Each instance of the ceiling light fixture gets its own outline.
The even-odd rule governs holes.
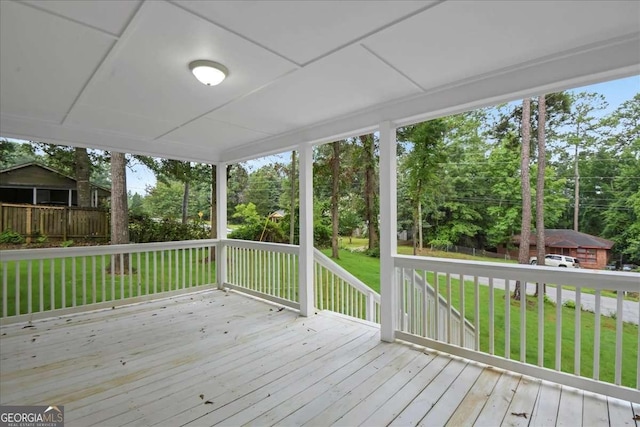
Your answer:
[[[189,63],[189,68],[196,78],[202,83],[208,86],[215,86],[221,83],[228,75],[228,69],[223,65],[213,61],[205,60],[196,60]]]

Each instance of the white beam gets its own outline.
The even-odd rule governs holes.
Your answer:
[[[216,257],[216,272],[218,288],[222,289],[226,280],[226,269],[227,265],[226,258],[226,246],[222,243],[227,237],[227,178],[226,169],[227,165],[224,163],[218,163],[216,166],[216,209],[217,223],[216,236],[221,242],[218,246]]]
[[[299,232],[300,240],[299,265],[299,292],[300,314],[306,317],[313,313],[314,307],[314,276],[313,272],[314,266],[314,256],[313,251],[314,247],[313,234],[313,177],[312,173],[313,163],[313,146],[309,144],[302,144],[298,147],[299,155],[299,168],[300,228]]]
[[[393,258],[397,253],[397,204],[396,139],[396,129],[390,122],[386,121],[380,124],[379,131],[380,156],[379,160],[380,202],[380,260],[381,318],[381,340],[388,342],[393,342],[395,338],[397,303],[394,262]]]

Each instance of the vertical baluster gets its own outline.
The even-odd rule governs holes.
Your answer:
[[[142,252],[139,252],[136,254],[137,268],[136,274],[134,278],[135,282],[134,283],[136,291],[136,296],[141,296],[142,294],[141,284],[142,267],[141,269],[142,263],[141,259],[142,257]]]
[[[197,268],[197,261],[195,266],[194,267],[193,260],[193,252],[194,248],[189,248],[189,269],[188,267],[189,275],[189,281],[187,286],[186,284],[186,287],[190,287],[194,286],[193,279],[193,272],[194,268]],[[196,271],[196,282],[197,280],[197,269]],[[196,261],[197,259],[197,251],[196,253]],[[196,251],[198,250],[196,247]],[[195,285],[197,286],[197,282]]]
[[[134,260],[133,261],[134,254],[129,252],[128,257],[128,277],[129,291],[128,296],[129,298],[133,297],[133,265],[132,267]]]
[[[174,250],[175,258],[175,266],[174,270],[175,272],[175,290],[178,290],[180,287],[180,261],[179,256],[181,251],[184,255],[184,250],[180,249],[176,249]]]
[[[66,308],[66,258],[62,258],[61,261],[61,308]]]
[[[110,301],[114,301],[116,300],[115,281],[115,264],[116,256],[118,255],[112,254],[110,258],[111,258],[110,270],[111,278],[111,288]]]
[[[459,342],[461,347],[465,347],[465,329],[466,331],[465,322],[465,294],[464,289],[465,291],[464,275],[460,274],[459,277],[459,291],[460,295],[459,299],[460,309],[460,332],[459,330],[460,341]]]
[[[556,287],[556,331],[555,354],[555,370],[560,371],[561,369],[562,335],[562,286],[558,284]]]
[[[119,271],[116,273],[119,275],[120,279],[120,299],[124,299],[125,291],[124,285],[125,273],[125,269],[124,271],[125,265],[124,260],[125,258],[123,253],[120,253],[119,256],[120,261],[119,264]]]
[[[153,251],[152,253],[153,271],[153,294],[157,293],[158,286],[158,282],[157,265],[158,264],[157,251]]]
[[[82,297],[82,301],[83,305],[86,305],[87,301],[87,280],[86,261],[86,257],[82,257],[82,293],[83,293]]]
[[[183,249],[180,251],[182,254],[182,260],[181,264],[182,276],[181,286],[178,288],[184,289],[186,286],[186,253],[187,249]]]
[[[39,312],[43,312],[44,310],[44,260],[39,260]]]
[[[102,286],[101,285],[102,294],[101,301],[105,303],[106,297],[106,275],[107,277],[106,268],[105,255],[101,255],[101,274],[102,278],[101,282]]]
[[[639,316],[638,323],[639,327],[637,328],[638,332],[638,339],[637,364],[637,368],[636,389],[640,390],[640,301],[638,302],[639,308]],[[636,414],[638,414],[637,411]]]
[[[581,288],[576,286],[575,297],[576,295],[575,302],[576,305],[575,310],[575,318],[574,341],[575,345],[574,350],[574,374],[578,376],[580,375],[581,351]]]
[[[417,329],[416,318],[416,271],[411,268],[411,278],[409,290],[408,294],[409,296],[409,333],[415,334]]]
[[[75,307],[76,305],[77,290],[76,289],[76,258],[75,256],[71,258],[71,282],[72,290],[72,307]]]
[[[422,297],[421,299],[423,316],[422,323],[422,336],[428,337],[429,318],[428,317],[428,297],[427,278],[427,274],[426,270],[421,270],[422,286]]]
[[[15,285],[15,313],[16,315],[20,315],[20,265],[21,261],[16,261],[15,264],[15,278],[16,276]]]
[[[593,380],[599,380],[600,356],[601,323],[601,290],[599,289],[595,291],[595,310],[594,314],[595,318],[594,329],[594,344],[593,367]]]
[[[94,304],[96,303],[97,295],[96,297],[97,289],[97,272],[96,261],[96,257],[95,255],[91,257],[92,263],[92,303]]]
[[[622,356],[623,345],[622,341],[623,325],[623,319],[624,315],[623,308],[623,301],[624,293],[620,290],[617,294],[616,326],[616,343],[615,366],[615,385],[621,385]]]
[[[511,306],[510,301],[510,280],[505,278],[504,280],[505,286],[504,298],[505,310],[505,352],[504,357],[507,359],[511,359],[510,350],[510,334],[511,330],[510,315],[510,310]]]
[[[475,275],[474,280],[474,326],[475,330],[474,337],[474,348],[476,351],[480,351],[480,322],[479,307],[480,303],[479,290],[479,277]]]
[[[50,309],[54,311],[56,307],[55,300],[55,265],[56,261],[53,257],[50,261],[50,285],[49,283],[50,289]]]
[[[293,285],[292,278],[294,276],[292,260],[292,254],[287,254],[287,299],[291,300],[291,290]],[[322,296],[322,287],[320,284],[320,292]],[[317,280],[317,276],[316,274],[316,278]],[[321,300],[322,302],[322,297]]]
[[[334,277],[333,275],[329,276],[328,275],[328,269],[327,271],[327,277],[330,277],[331,295],[331,311],[336,311],[336,298],[335,294],[336,294]]]
[[[400,316],[399,324],[402,331],[407,332],[406,316],[407,310],[406,303],[406,290],[405,269],[401,268],[399,271],[399,279],[397,283],[400,283],[399,290],[400,293],[399,298],[399,302],[400,308],[399,312]]]
[[[161,284],[161,292],[164,292],[165,282],[165,250],[161,251],[161,266],[160,264],[161,270],[161,278],[160,276]]]
[[[527,301],[526,303],[527,281],[525,280],[521,280],[520,307],[520,361],[524,363],[526,362],[526,309]]]
[[[149,260],[149,251],[145,251],[145,259],[144,263],[145,267],[144,271],[146,273],[144,278],[145,284],[145,292],[144,290],[145,296],[149,294],[150,283],[151,267]],[[140,282],[140,271],[138,274],[139,280]]]
[[[28,259],[27,264],[27,314],[31,314],[32,312],[32,267],[33,261]]]
[[[544,287],[545,287],[544,283],[538,282],[537,281],[536,286],[538,294],[538,346],[537,350],[538,362],[537,360],[538,366],[544,366],[544,295]]]
[[[440,312],[439,289],[439,285],[440,279],[438,271],[434,271],[434,302],[435,308],[434,313],[435,335],[436,340],[441,340],[440,333]]]
[[[495,355],[495,326],[494,324],[495,312],[494,283],[493,277],[490,277],[489,280],[489,352],[491,355]]]
[[[8,270],[8,263],[3,263],[3,268],[2,291],[2,317],[9,317],[8,308]]]
[[[451,278],[450,273],[446,273],[447,298],[447,312],[446,323],[447,331],[446,342],[451,344],[453,341],[452,337],[453,337],[452,328],[453,330],[452,319],[452,301],[451,282]]]

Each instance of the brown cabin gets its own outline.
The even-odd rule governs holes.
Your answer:
[[[49,205],[58,206],[77,206],[77,185],[76,180],[63,174],[56,170],[36,162],[32,162],[15,166],[0,171],[0,202],[15,204]],[[103,207],[110,196],[110,190],[91,184],[91,207]]]
[[[615,243],[609,240],[577,231],[564,229],[545,229],[545,254],[558,254],[571,256],[579,259],[583,268],[598,269],[604,269],[608,262],[611,248]],[[499,252],[504,253],[508,252],[513,257],[518,258],[518,251],[521,235],[515,235],[512,241],[516,248],[508,251],[503,247],[499,248]],[[530,246],[529,251],[531,256],[537,256],[537,239],[534,231],[530,238]]]

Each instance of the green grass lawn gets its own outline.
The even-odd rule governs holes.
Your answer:
[[[45,311],[97,302],[110,301],[207,284],[210,278],[215,282],[215,263],[210,264],[204,251],[173,250],[147,254],[132,254],[130,258],[131,269],[126,268],[123,274],[112,274],[110,256],[92,256],[53,260],[10,262],[0,264],[0,277],[7,277],[7,312],[2,312],[3,317],[16,314],[16,275],[20,276],[19,302],[20,314],[27,314],[29,306],[29,295],[28,276],[31,269],[31,312],[40,312],[40,303]],[[4,286],[0,291],[0,301],[4,302],[5,292]],[[42,277],[42,296],[40,287]]]
[[[340,258],[336,262],[379,293],[379,259],[341,249]],[[614,382],[614,373],[616,326],[616,320],[609,317],[601,316],[600,361],[600,380]],[[638,326],[625,323],[623,327],[623,348],[622,381],[624,385],[635,387],[637,364],[638,340]],[[580,374],[591,378],[593,371],[595,325],[596,319],[594,313],[582,311],[580,320],[581,340]],[[574,373],[575,318],[576,312],[574,308],[561,307],[562,335],[561,370],[567,372]],[[544,367],[555,369],[556,313],[556,305],[550,302],[544,302]],[[526,338],[526,359],[528,363],[537,364],[538,329],[537,300],[528,295],[525,320]],[[504,357],[506,339],[505,292],[497,289],[494,292],[494,354]],[[489,352],[489,287],[479,285],[480,299],[480,343],[482,351]],[[510,358],[520,361],[520,302],[510,300]],[[465,299],[465,317],[473,323],[475,315],[474,306],[475,289],[472,282],[466,281],[463,287]],[[460,310],[460,281],[451,278],[451,297],[453,306]],[[439,291],[446,298],[448,285],[440,278]],[[430,284],[435,283],[432,273],[427,278]],[[330,255],[330,250],[323,250],[325,254]]]

